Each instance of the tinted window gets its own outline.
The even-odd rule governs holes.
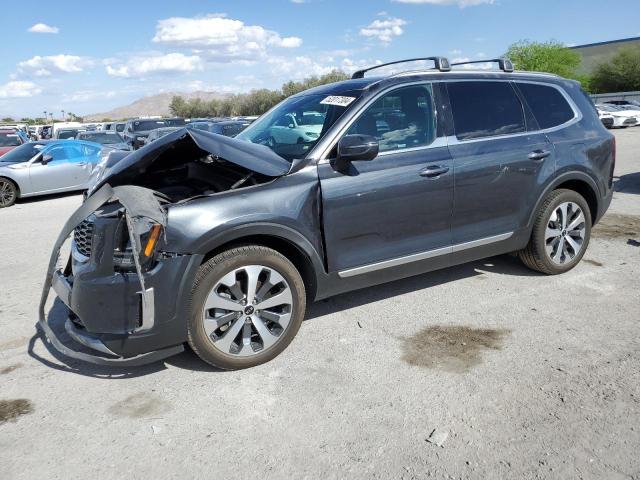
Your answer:
[[[517,83],[518,86],[535,117],[541,129],[549,128],[560,125],[570,120],[574,117],[574,113],[564,97],[557,89],[552,87],[538,84],[526,83]]]
[[[525,123],[522,105],[511,85],[507,82],[452,82],[447,84],[454,118],[456,137],[461,140],[525,132]]]
[[[425,85],[399,88],[388,93],[377,100],[364,112],[348,130],[347,134],[362,134],[374,136],[379,142],[379,151],[382,152],[428,145],[435,139],[436,129],[431,86]]]

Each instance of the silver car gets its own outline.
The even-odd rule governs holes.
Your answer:
[[[0,157],[0,208],[12,206],[18,198],[69,191],[82,190],[86,189],[93,170],[100,161],[103,155],[102,145],[90,142],[71,140],[56,140],[48,142],[43,141],[26,143],[14,149]]]

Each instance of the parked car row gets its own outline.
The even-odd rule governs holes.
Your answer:
[[[604,126],[608,128],[623,128],[640,125],[640,106],[630,102],[623,104],[616,104],[606,102],[608,103],[599,103],[595,105],[600,119]]]

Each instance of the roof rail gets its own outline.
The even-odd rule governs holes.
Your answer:
[[[433,61],[436,69],[443,72],[450,71],[451,67],[449,61],[446,57],[425,57],[423,58],[415,58],[403,60],[395,61],[373,66],[368,68],[359,70],[353,73],[352,79],[357,79],[364,78],[365,73],[374,69],[385,67],[391,65],[416,61],[423,61],[428,60]]]
[[[464,65],[468,64],[489,63],[498,63],[499,69],[505,72],[513,72],[514,68],[513,64],[510,59],[506,58],[498,58],[496,59],[479,60],[471,61],[459,62],[451,64],[453,66]]]

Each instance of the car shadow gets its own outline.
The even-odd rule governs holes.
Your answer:
[[[633,194],[640,194],[640,171],[632,173],[614,177],[614,190],[617,192]]]
[[[330,314],[376,302],[411,292],[417,291],[467,278],[477,277],[490,272],[500,275],[525,276],[542,276],[542,274],[526,268],[515,255],[500,255],[431,272],[375,286],[349,292],[316,302],[308,306],[305,320],[307,321]]]
[[[524,267],[514,255],[501,255],[408,278],[350,292],[316,302],[308,306],[305,321],[316,320],[324,316],[411,292],[417,291],[471,277],[478,277],[490,272],[498,275],[527,276],[542,276]],[[28,346],[28,353],[33,359],[50,368],[67,373],[71,373],[89,377],[114,380],[135,378],[156,373],[165,370],[170,366],[191,371],[224,372],[205,363],[187,345],[184,352],[169,358],[146,365],[130,367],[124,366],[105,366],[93,364],[69,358],[57,351],[47,340],[38,324],[36,324],[36,332],[30,340]],[[49,324],[59,338],[66,344],[70,339],[63,328],[67,317],[67,308],[57,298],[48,314]],[[44,357],[35,351],[35,347],[39,340],[54,361]],[[92,352],[85,349],[80,351]]]

